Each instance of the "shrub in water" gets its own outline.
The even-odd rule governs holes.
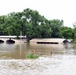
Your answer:
[[[35,59],[39,57],[40,56],[38,56],[35,54],[28,54],[27,53],[26,58],[31,58],[29,59],[34,58]]]

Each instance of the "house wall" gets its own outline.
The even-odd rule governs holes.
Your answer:
[[[64,43],[62,42],[66,39],[58,38],[48,38],[42,39],[38,38],[40,39],[34,39],[30,40],[30,43],[36,43],[37,45],[37,42],[50,42],[50,45],[52,41],[53,43],[58,42],[58,44]]]

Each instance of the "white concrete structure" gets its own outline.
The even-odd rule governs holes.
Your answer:
[[[21,40],[22,43],[26,43],[27,42],[26,37],[27,36],[20,36],[18,37],[22,39],[15,39],[17,36],[0,36],[0,40],[4,41],[5,44],[7,40],[11,38],[11,39],[15,41],[15,43],[20,44],[20,40]]]
[[[0,36],[0,38],[16,38],[18,36]]]

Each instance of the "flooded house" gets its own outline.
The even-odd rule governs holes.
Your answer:
[[[30,43],[39,44],[60,44],[70,42],[66,39],[62,38],[35,38],[31,40],[30,39]]]

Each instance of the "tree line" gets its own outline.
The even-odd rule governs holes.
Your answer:
[[[3,35],[14,35],[18,36],[20,35],[20,31],[22,31],[22,35],[26,36],[24,35],[26,35],[28,39],[37,38],[59,38],[74,39],[76,36],[75,34],[76,30],[76,23],[74,23],[73,27],[75,28],[71,28],[63,25],[63,22],[65,21],[57,19],[49,20],[44,17],[45,16],[40,15],[38,11],[36,10],[32,10],[28,8],[26,9],[25,9],[21,12],[13,12],[6,15],[4,15],[0,16],[0,36]]]

